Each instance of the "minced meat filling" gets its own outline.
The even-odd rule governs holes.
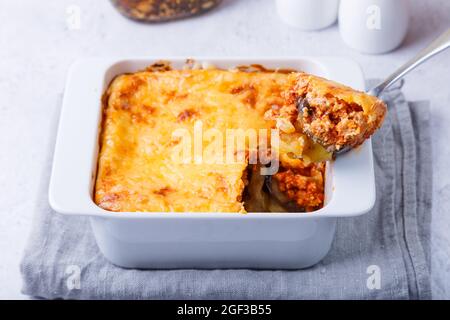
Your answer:
[[[280,168],[279,172],[273,176],[261,176],[259,166],[250,166],[248,174],[249,178],[246,182],[246,188],[244,194],[244,206],[248,212],[312,212],[321,209],[324,204],[324,185],[325,163],[315,163],[306,166],[297,162],[297,166],[293,167],[284,167]]]
[[[277,173],[274,177],[278,184],[280,191],[286,195],[289,200],[295,201],[298,206],[304,208],[308,212],[319,209],[323,206],[324,200],[324,179],[323,175],[325,163],[318,163],[302,169],[297,168],[295,169],[290,169]]]
[[[338,150],[346,146],[352,146],[352,142],[360,139],[354,139],[365,135],[367,124],[367,119],[361,107],[355,104],[349,104],[330,96],[324,97],[316,97],[310,95],[299,100],[298,109],[298,116],[297,120],[305,133],[314,138],[321,144],[330,148],[330,151]]]

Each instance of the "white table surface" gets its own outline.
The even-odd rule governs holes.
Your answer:
[[[404,45],[395,52],[378,56],[362,55],[346,47],[341,40],[336,25],[321,32],[302,32],[283,24],[276,15],[273,0],[228,0],[217,10],[203,16],[178,22],[156,25],[137,24],[121,17],[106,0],[1,0],[0,6],[0,155],[0,298],[27,298],[20,294],[21,282],[19,263],[30,228],[42,169],[53,147],[49,142],[55,130],[50,126],[52,116],[60,106],[68,67],[76,58],[96,56],[206,56],[268,56],[333,55],[351,57],[362,65],[367,77],[384,77],[426,45],[438,34],[450,26],[450,0],[412,0],[412,26]],[[430,99],[432,104],[434,171],[434,201],[432,233],[433,255],[432,268],[434,296],[439,298],[450,297],[450,219],[447,209],[450,204],[450,148],[448,144],[450,137],[450,53],[446,52],[408,76],[405,91],[408,100]],[[67,28],[67,8],[71,5],[77,5],[82,9],[80,31]]]

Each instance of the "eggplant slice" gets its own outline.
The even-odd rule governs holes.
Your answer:
[[[247,212],[306,212],[305,208],[299,207],[296,202],[289,199],[279,188],[278,181],[272,177],[274,176],[267,176],[261,175],[261,167],[257,165],[249,166],[248,179],[248,184],[244,192],[244,205]]]

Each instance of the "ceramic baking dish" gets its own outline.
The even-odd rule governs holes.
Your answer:
[[[356,150],[342,156],[327,165],[325,198],[326,204],[323,209],[312,213],[250,213],[245,215],[233,213],[117,213],[105,211],[93,202],[93,190],[97,164],[98,140],[102,111],[101,97],[112,79],[119,74],[136,72],[162,58],[138,59],[92,59],[75,62],[69,73],[59,126],[49,192],[49,202],[53,209],[62,214],[89,217],[98,246],[106,258],[116,265],[128,268],[161,269],[184,268],[244,268],[267,269],[297,269],[311,266],[319,262],[329,251],[334,237],[337,218],[345,218],[365,214],[373,207],[375,200],[375,188],[372,149],[370,140]],[[271,59],[263,58],[243,59],[239,58],[215,59],[197,57],[197,61],[209,62],[221,68],[230,68],[240,65],[261,64],[268,68],[292,68],[328,78],[361,90],[365,89],[362,71],[354,61],[340,58],[312,58],[308,57]],[[162,59],[171,61],[174,68],[182,68],[186,59],[165,57]]]

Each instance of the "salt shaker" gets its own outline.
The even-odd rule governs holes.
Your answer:
[[[336,22],[339,4],[339,0],[276,0],[277,11],[281,19],[288,25],[304,30],[317,30],[325,28]]]
[[[391,51],[398,47],[403,41],[407,33],[409,22],[409,11],[408,0],[341,0],[339,11],[339,25],[341,36],[346,44],[352,48],[364,53],[373,54],[379,54]]]

